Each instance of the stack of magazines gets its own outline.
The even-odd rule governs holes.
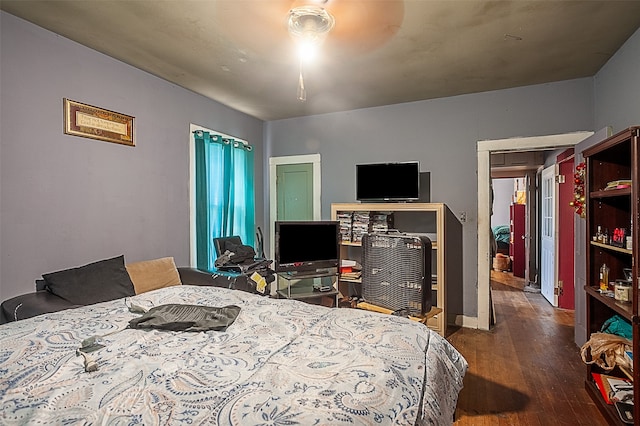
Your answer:
[[[370,223],[370,212],[366,211],[362,211],[353,213],[352,230],[352,242],[362,242],[362,235],[369,233]]]
[[[341,260],[341,265],[340,270],[341,280],[350,281],[357,281],[361,278],[362,270],[362,266],[355,261],[351,260]]]
[[[340,240],[343,242],[348,242],[352,241],[352,220],[353,212],[341,212],[337,212],[336,217],[339,223],[340,229]]]

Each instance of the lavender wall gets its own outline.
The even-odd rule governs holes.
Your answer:
[[[629,127],[640,125],[640,30],[637,30],[594,77],[595,128],[600,129],[608,126],[612,127],[612,132],[616,133]]]
[[[306,154],[320,152],[322,160],[322,216],[328,219],[332,202],[354,202],[355,164],[367,162],[419,160],[422,171],[431,171],[431,202],[445,202],[457,217],[466,212],[467,221],[463,224],[463,294],[448,294],[451,313],[474,319],[477,315],[477,161],[476,141],[481,140],[566,133],[591,129],[593,116],[592,79],[586,78],[555,83],[352,111],[275,121],[267,123],[267,146],[273,156]]]
[[[262,228],[263,122],[148,74],[6,13],[0,13],[1,54],[0,67],[0,190],[0,300],[33,290],[34,280],[44,273],[122,254],[128,262],[172,255],[178,265],[189,265],[189,124],[194,123],[250,141],[256,147],[257,207],[257,222]],[[66,98],[134,116],[136,147],[131,147],[63,134],[63,102]]]

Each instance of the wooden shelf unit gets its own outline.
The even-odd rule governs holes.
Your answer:
[[[447,326],[447,284],[456,269],[461,278],[461,250],[462,228],[460,223],[447,206],[442,203],[334,203],[331,207],[331,220],[337,220],[338,212],[386,212],[393,213],[395,224],[394,228],[402,232],[419,233],[426,233],[431,236],[432,244],[432,273],[433,277],[432,288],[432,310],[426,320],[426,325],[445,337]],[[344,242],[341,245],[341,259],[349,259],[356,260],[361,264],[361,254],[360,243]],[[340,284],[364,285],[350,280],[339,279],[339,289],[343,288]]]
[[[587,365],[585,388],[609,423],[615,425],[624,425],[614,406],[605,402],[592,379],[591,372],[604,373],[621,377],[630,377],[634,383],[634,418],[637,425],[640,420],[640,383],[638,376],[640,365],[638,358],[637,349],[640,342],[640,305],[639,292],[640,282],[638,273],[640,221],[640,127],[631,127],[584,151],[586,166],[585,186],[587,221],[586,265],[587,269],[586,298],[586,316],[587,336],[600,331],[604,322],[614,315],[619,315],[631,325],[633,335],[631,347],[634,353],[633,372],[625,371],[617,367],[611,372],[606,372],[593,365]],[[599,292],[600,268],[604,262],[609,268],[609,282],[625,278],[623,269],[628,268],[632,270],[632,296],[630,302],[620,302]],[[598,228],[611,232],[616,228],[625,228],[630,231],[633,239],[631,249],[615,246],[610,243],[595,241]],[[632,180],[631,187],[605,190],[609,182],[625,179]]]

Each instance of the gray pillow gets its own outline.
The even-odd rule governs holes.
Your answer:
[[[134,286],[125,268],[124,255],[99,261],[79,267],[45,274],[43,276],[48,291],[74,304],[85,305],[97,303],[135,295]]]

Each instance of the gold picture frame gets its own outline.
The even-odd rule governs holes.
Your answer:
[[[134,137],[134,117],[100,108],[63,98],[64,109],[64,133],[67,134],[110,142],[131,146],[135,146]]]

